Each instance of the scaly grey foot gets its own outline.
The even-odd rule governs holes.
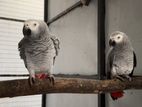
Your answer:
[[[54,85],[55,83],[55,79],[53,75],[49,75],[48,78],[51,84]]]
[[[32,86],[35,82],[35,77],[29,76],[29,80],[28,78],[30,86]]]
[[[125,81],[125,80],[122,76],[119,75],[115,77],[121,81]]]

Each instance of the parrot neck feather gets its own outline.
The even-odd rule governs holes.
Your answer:
[[[120,44],[118,44],[113,48],[117,50],[117,49],[120,50],[125,50],[129,49],[133,50],[133,48],[130,42],[128,41],[126,42],[124,42]]]

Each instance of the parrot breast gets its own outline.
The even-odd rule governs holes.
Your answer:
[[[26,52],[27,62],[35,72],[35,73],[44,72],[42,73],[47,73],[47,72],[49,73],[53,70],[51,70],[53,67],[53,60],[56,54],[56,52],[52,41],[50,40],[45,40],[43,41],[31,42],[28,44],[26,44]]]
[[[129,49],[130,50],[123,50],[119,51],[121,50],[117,51],[115,50],[113,61],[112,69],[111,74],[112,72],[112,76],[122,75],[126,75],[131,73],[133,68],[133,62],[134,64],[133,57],[133,50]]]

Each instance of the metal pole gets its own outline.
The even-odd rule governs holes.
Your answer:
[[[48,0],[44,0],[44,21],[47,22],[48,20]]]
[[[44,0],[44,21],[47,22],[48,20],[48,0]],[[46,107],[46,98],[47,98],[46,94],[42,94],[42,107]]]
[[[0,17],[1,20],[5,20],[12,21],[20,22],[24,22],[24,20],[20,19],[11,18],[5,17]]]
[[[98,0],[98,72],[99,78],[100,80],[104,79],[105,73],[105,0]],[[105,94],[98,94],[98,107],[104,107],[106,106],[105,102],[106,104],[105,99]]]

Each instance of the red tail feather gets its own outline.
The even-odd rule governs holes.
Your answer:
[[[124,96],[124,92],[122,91],[115,91],[117,92],[113,92],[112,91],[111,96],[113,100],[118,100],[116,99],[120,98]]]
[[[45,79],[49,77],[49,75],[44,73],[38,73],[40,74],[35,74],[35,77],[41,79]]]

